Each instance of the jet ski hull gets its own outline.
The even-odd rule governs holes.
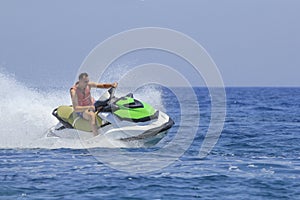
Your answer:
[[[169,116],[162,112],[158,110],[158,118],[146,122],[134,123],[119,120],[116,116],[114,119],[115,120],[113,124],[111,123],[103,124],[98,130],[99,135],[94,136],[92,132],[84,131],[72,128],[64,128],[64,124],[59,123],[48,132],[47,137],[56,137],[66,139],[79,139],[88,144],[87,146],[92,148],[97,147],[103,147],[101,140],[107,140],[113,143],[118,143],[114,146],[123,147],[147,147],[152,146],[158,143],[167,133],[169,129],[173,126],[174,122]],[[105,119],[112,117],[110,113],[102,113],[103,121],[105,123]]]

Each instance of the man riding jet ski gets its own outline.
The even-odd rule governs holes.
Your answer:
[[[153,145],[160,141],[166,134],[169,129],[173,126],[174,122],[169,116],[162,112],[153,108],[153,107],[146,103],[133,98],[133,94],[129,94],[120,98],[114,97],[114,93],[116,84],[102,84],[105,86],[113,86],[96,101],[93,106],[88,107],[74,107],[74,101],[72,106],[60,106],[53,110],[52,114],[60,121],[48,136],[53,137],[71,138],[74,131],[70,133],[70,130],[76,130],[80,137],[87,138],[97,138],[103,136],[124,142],[137,141]],[[83,118],[89,114],[93,113],[95,117],[95,121],[91,121],[92,117],[88,118],[89,117]],[[77,112],[85,110],[84,111],[82,116]],[[95,127],[96,134],[91,135],[90,133],[93,132]],[[94,137],[97,133],[98,136]]]
[[[95,136],[99,133],[97,131],[96,120],[96,116],[94,112],[95,112],[94,99],[91,95],[90,91],[92,87],[97,88],[102,88],[117,87],[117,83],[107,84],[103,84],[99,83],[89,82],[89,78],[87,73],[81,73],[79,76],[79,81],[70,89],[70,93],[72,101],[73,108],[77,115],[89,121],[92,131]]]

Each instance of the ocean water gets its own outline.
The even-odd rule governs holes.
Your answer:
[[[91,150],[82,148],[80,141],[47,140],[44,135],[50,127],[56,124],[56,119],[51,116],[52,109],[61,104],[66,104],[70,103],[67,89],[50,88],[45,91],[41,88],[29,88],[7,75],[0,73],[1,89],[0,96],[1,102],[0,137],[0,199],[257,199],[300,199],[300,88],[226,88],[227,115],[221,136],[210,154],[205,159],[200,159],[198,153],[209,125],[211,104],[210,97],[207,88],[193,88],[198,100],[198,105],[189,100],[189,94],[187,88],[174,88],[170,90],[165,88],[147,87],[137,91],[137,97],[168,113],[176,123],[169,132],[167,136],[155,146],[150,148],[98,148]],[[172,141],[177,134],[187,136],[196,131],[192,144],[185,149],[182,155],[175,157],[178,150],[175,145],[170,149],[164,150],[163,159],[172,161],[158,169],[157,163],[146,159],[137,167],[156,170],[138,173],[133,170],[119,170],[118,165],[129,169],[136,167],[135,163],[143,158],[138,156],[130,161],[123,158],[113,157],[119,152],[140,153],[145,155],[163,148]],[[181,107],[187,108],[190,114],[182,116]],[[94,156],[94,152],[101,153],[104,161]],[[179,101],[174,94],[175,89],[182,97]],[[198,108],[200,117],[199,122],[195,120]],[[15,97],[8,100],[7,95]],[[180,127],[182,121],[187,122]],[[111,163],[105,161],[111,159]],[[112,167],[112,163],[118,163]]]

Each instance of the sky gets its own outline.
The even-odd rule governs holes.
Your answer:
[[[62,84],[73,81],[78,69],[86,57],[97,45],[113,35],[133,28],[152,27],[159,27],[172,29],[184,33],[195,40],[204,47],[216,64],[222,76],[225,86],[300,86],[300,22],[300,0],[173,0],[57,0],[0,0],[0,68],[14,75],[16,79],[38,85],[44,83]]]

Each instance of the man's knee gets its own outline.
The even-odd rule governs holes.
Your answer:
[[[87,111],[83,113],[85,114],[83,115],[86,120],[90,120],[89,121],[94,119],[95,118],[95,114],[92,112]]]
[[[95,113],[92,112],[88,112],[87,115],[88,115],[88,119],[89,121],[94,122],[95,120]]]
[[[91,112],[89,112],[89,114],[91,118],[91,119],[95,119],[95,113]]]

